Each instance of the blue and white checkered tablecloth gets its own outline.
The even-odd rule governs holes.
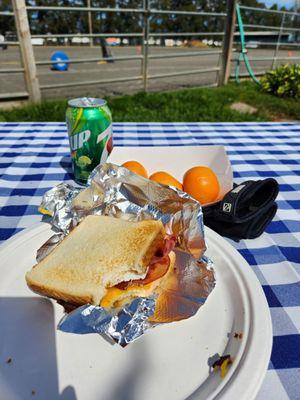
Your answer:
[[[268,372],[258,396],[259,400],[300,399],[300,216],[300,124],[291,123],[150,123],[114,123],[114,146],[153,146],[157,145],[172,146],[197,145],[224,145],[233,166],[235,183],[239,183],[245,180],[273,177],[280,183],[277,215],[264,234],[259,239],[243,241],[239,243],[231,242],[248,262],[256,274],[263,288],[269,305],[273,323],[274,343]],[[0,207],[0,240],[4,241],[16,233],[41,220],[37,210],[43,193],[62,181],[73,181],[69,173],[71,168],[66,127],[64,123],[1,123],[0,128]]]

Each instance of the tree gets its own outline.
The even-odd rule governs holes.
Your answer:
[[[28,11],[29,18],[32,34],[44,34],[50,32],[54,34],[75,33],[88,33],[88,13],[77,11]],[[171,12],[167,14],[155,14],[150,17],[150,32],[206,32],[209,39],[209,32],[224,32],[224,18],[217,16],[203,16],[179,15]],[[142,32],[142,15],[138,13],[110,12],[92,12],[93,33],[107,33]],[[187,11],[226,12],[226,0],[149,0],[152,9]],[[260,30],[267,26],[280,26],[282,15],[278,13],[268,13],[242,9],[242,14],[245,24],[258,25]],[[91,6],[110,8],[141,8],[144,0],[91,0]],[[87,6],[87,0],[27,0],[27,4],[39,6]],[[0,16],[1,33],[10,30],[15,30],[12,17]],[[264,3],[257,0],[242,0],[242,5],[265,8]],[[291,27],[297,25],[297,18],[285,16],[285,27]],[[11,0],[1,0],[0,10],[11,10]],[[277,4],[270,8],[278,11]],[[133,44],[137,42],[132,40]]]
[[[6,33],[5,32],[9,31],[16,32],[16,30],[13,16],[0,16],[0,34],[4,35]],[[11,0],[1,0],[1,4],[0,9],[2,11],[7,11],[11,12],[12,11]]]
[[[77,11],[59,11],[44,10],[40,11],[28,12],[28,15],[32,34],[45,34],[50,32],[55,34],[74,33],[80,33],[87,32],[87,20],[81,12]],[[27,3],[34,6],[84,6],[85,2],[82,0],[31,0]]]

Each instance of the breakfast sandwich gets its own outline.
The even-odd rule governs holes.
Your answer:
[[[134,222],[106,216],[89,215],[63,239],[56,248],[26,274],[26,280],[30,289],[39,294],[77,306],[85,304],[99,305],[109,308],[119,307],[137,297],[146,297],[153,293],[174,267],[175,255],[172,250],[175,244],[174,239],[168,236],[161,221],[149,220]]]

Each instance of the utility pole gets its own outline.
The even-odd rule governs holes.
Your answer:
[[[90,11],[88,11],[88,22],[89,34],[91,35],[93,34],[92,19],[92,12]],[[90,47],[93,47],[93,37],[90,36]],[[87,0],[87,7],[91,8],[91,0]]]
[[[295,2],[294,9],[295,13],[300,13],[300,0],[295,0]],[[296,25],[297,26],[298,24],[299,18],[300,20],[299,15],[295,15]],[[298,42],[298,36],[299,34],[296,30],[295,35],[295,41]]]
[[[149,42],[149,37],[150,23],[149,19],[150,13],[149,14],[150,4],[150,0],[143,0],[143,7],[144,11],[143,18],[143,39],[142,52],[143,56],[142,63],[143,88],[145,92],[147,91],[148,79],[148,64]]]

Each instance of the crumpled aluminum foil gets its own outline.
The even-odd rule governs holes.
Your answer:
[[[191,317],[196,313],[214,287],[215,281],[212,264],[204,255],[205,247],[202,212],[200,204],[180,190],[162,185],[132,173],[127,169],[107,162],[95,168],[90,177],[87,188],[78,188],[62,183],[45,193],[40,207],[40,211],[51,216],[50,222],[56,233],[37,251],[37,261],[40,261],[55,248],[66,235],[86,216],[90,214],[105,215],[135,221],[147,219],[161,219],[168,234],[176,235],[177,241],[175,249],[176,259],[175,266],[151,298],[138,298],[115,313],[99,306],[84,305],[65,315],[58,325],[59,330],[75,333],[98,333],[110,340],[124,346],[136,339],[148,329],[160,323],[171,322]]]
[[[143,334],[151,325],[148,319],[154,313],[155,305],[155,299],[151,298],[137,298],[120,310],[116,315],[112,315],[103,307],[91,305],[84,305],[80,307],[73,312],[65,315],[59,324],[59,329],[65,332],[77,333],[81,334],[85,333],[99,333],[107,339],[111,339],[123,347]]]

